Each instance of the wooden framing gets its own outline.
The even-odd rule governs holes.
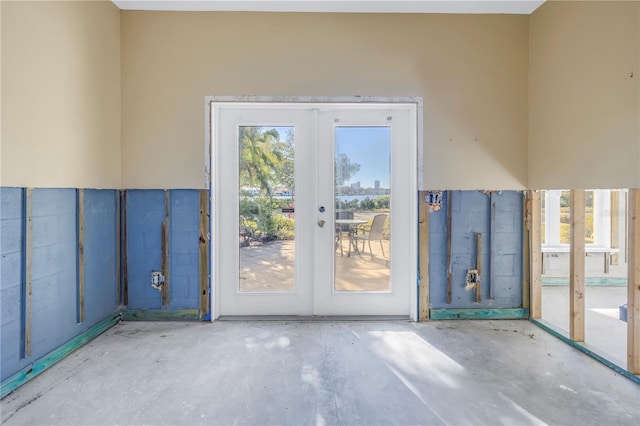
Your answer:
[[[541,216],[540,195],[540,191],[529,191],[527,215],[529,226],[530,241],[529,252],[530,259],[529,263],[530,279],[529,283],[530,287],[530,306],[531,318],[538,319],[542,318],[542,284],[541,280],[542,264],[541,241]]]
[[[530,195],[528,190],[523,200],[523,245],[523,260],[522,258],[523,269],[522,304],[523,309],[530,309],[530,243],[531,245],[529,225],[530,221],[529,210],[529,199]]]
[[[170,191],[165,189],[165,219],[161,226],[161,270],[164,277],[164,283],[161,288],[162,307],[168,308],[170,304],[170,281],[169,277],[170,271],[170,198]]]
[[[208,190],[200,190],[199,195],[199,264],[199,319],[203,320],[209,315],[210,311],[209,307],[210,303],[209,292],[209,243],[210,239],[209,224],[209,209],[210,203]]]
[[[452,270],[451,272],[452,243],[452,191],[447,191],[447,230],[446,228],[447,236],[447,265],[446,296],[447,304],[451,304],[452,298]]]
[[[85,314],[85,308],[84,304],[85,300],[85,274],[84,267],[85,263],[84,258],[84,189],[78,189],[77,192],[77,253],[78,259],[77,264],[78,284],[77,293],[78,300],[77,307],[77,322],[80,323],[84,322]]]
[[[481,300],[481,293],[482,271],[482,234],[477,232],[476,251],[476,267],[478,274],[478,278],[476,283],[475,294],[475,302],[480,304]]]
[[[127,211],[126,207],[127,201],[127,192],[125,189],[122,193],[121,210],[121,226],[122,230],[120,244],[121,242],[122,272],[122,297],[121,304],[127,307],[128,303],[128,265],[127,242]]]
[[[494,190],[489,193],[490,216],[489,235],[489,271],[488,284],[489,290],[488,300],[495,300],[494,290],[495,286],[495,260],[497,256],[496,237],[496,206],[494,196]]]
[[[428,191],[420,191],[419,194],[419,279],[420,283],[419,294],[419,320],[424,321],[429,319],[429,250],[429,207],[426,200]]]
[[[32,198],[33,188],[27,188],[25,192],[25,253],[25,303],[25,315],[24,322],[25,328],[24,351],[24,356],[27,357],[31,356],[32,350]]]
[[[585,191],[581,189],[576,189],[570,191],[570,223],[571,227],[570,236],[570,278],[569,285],[570,297],[569,299],[570,309],[569,334],[571,339],[577,342],[583,342],[585,338]]]
[[[610,243],[611,248],[620,248],[620,227],[622,215],[621,216],[620,201],[620,192],[617,190],[612,190],[611,193],[611,245]],[[619,253],[617,252],[610,255],[610,265],[619,265]],[[607,267],[608,264],[604,263]]]
[[[123,321],[168,321],[199,320],[199,309],[195,308],[193,309],[182,309],[176,310],[164,309],[142,310],[126,310],[121,313]]]
[[[116,283],[117,303],[119,307],[122,303],[122,288],[121,265],[121,191],[116,190],[115,195],[115,230],[116,242],[115,246],[116,254]]]
[[[529,310],[520,308],[486,309],[458,309],[442,308],[440,309],[430,309],[430,315],[431,319],[436,320],[474,319],[525,319],[529,317]]]
[[[628,200],[628,215],[629,219],[628,238],[628,291],[627,314],[627,369],[633,374],[640,374],[640,189],[630,189]]]

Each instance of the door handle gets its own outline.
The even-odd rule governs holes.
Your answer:
[[[318,222],[318,226],[322,228],[322,226],[323,228],[326,222],[325,220],[319,220]]]

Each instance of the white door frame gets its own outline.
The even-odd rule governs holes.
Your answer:
[[[417,257],[418,247],[417,200],[418,188],[422,188],[423,164],[422,158],[423,146],[423,107],[422,98],[416,97],[387,98],[381,97],[294,97],[220,96],[207,96],[205,100],[205,188],[210,190],[211,210],[210,225],[211,235],[210,242],[216,242],[216,200],[213,191],[216,187],[216,175],[211,169],[217,159],[213,142],[216,138],[217,130],[212,119],[214,104],[224,105],[224,103],[247,103],[247,105],[259,103],[284,103],[313,104],[320,109],[326,104],[349,104],[353,106],[357,104],[414,104],[416,112],[415,127],[412,131],[416,147],[411,156],[416,159],[415,178],[411,183],[411,192],[415,195],[407,209],[411,228],[412,241],[410,242],[411,264],[415,266],[414,271],[408,273],[415,276],[415,282],[410,287],[410,318],[416,322],[418,318],[418,284]],[[210,272],[209,276],[210,290],[210,308],[212,321],[218,318],[220,310],[219,303],[219,289],[215,278],[217,274],[216,255],[215,244],[213,244],[210,253]]]

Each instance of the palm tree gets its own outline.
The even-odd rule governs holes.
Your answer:
[[[241,185],[254,186],[258,186],[263,194],[271,197],[273,188],[278,171],[282,166],[283,156],[277,145],[279,138],[278,132],[274,129],[265,131],[260,127],[241,127],[239,136],[240,176]]]

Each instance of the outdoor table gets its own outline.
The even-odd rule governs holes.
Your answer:
[[[348,233],[349,235],[349,242],[348,257],[350,257],[351,247],[353,246],[355,252],[359,252],[356,241],[352,238],[352,234],[354,231],[356,226],[361,225],[368,223],[369,222],[365,220],[351,219],[336,219],[335,221],[336,225],[347,225],[349,229]]]

